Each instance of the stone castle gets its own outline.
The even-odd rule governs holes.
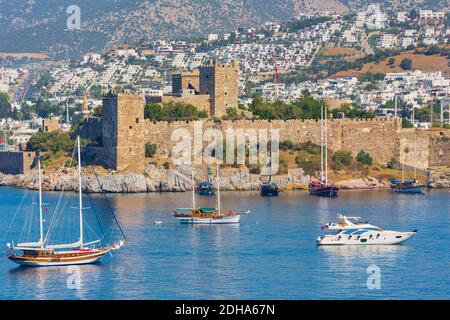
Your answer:
[[[211,116],[215,116],[220,117],[226,114],[227,108],[237,108],[238,104],[238,81],[239,63],[236,59],[232,64],[220,64],[216,60],[207,65],[202,66],[190,73],[173,74],[172,83],[172,94],[156,97],[147,97],[147,102],[159,103],[180,102],[193,105],[200,111],[205,111]]]
[[[142,173],[151,159],[145,157],[145,144],[149,142],[157,144],[157,157],[169,158],[175,142],[171,141],[172,133],[178,129],[184,129],[194,137],[194,127],[200,125],[204,133],[208,129],[220,129],[225,137],[227,129],[279,129],[280,141],[290,140],[296,144],[309,141],[320,145],[320,123],[316,120],[277,120],[273,121],[253,120],[223,121],[219,123],[211,120],[193,121],[155,122],[144,118],[145,99],[144,95],[127,93],[118,94],[110,92],[103,97],[103,118],[90,117],[85,119],[82,126],[74,132],[74,136],[79,134],[82,138],[91,140],[92,144],[84,148],[84,158],[88,163],[100,165],[113,170]],[[368,120],[336,119],[329,120],[328,126],[329,138],[329,147],[332,151],[341,150],[349,150],[354,156],[361,150],[368,151],[375,161],[384,165],[393,158],[409,167],[415,166],[420,169],[439,167],[444,168],[450,167],[450,130],[438,130],[421,131],[401,128],[401,119],[379,118]],[[0,152],[0,173],[19,174],[27,172],[31,168],[33,156],[28,153],[13,154],[9,152]],[[195,83],[197,78],[181,77],[175,87],[181,88]],[[220,96],[217,101],[223,104],[226,100]]]
[[[85,148],[85,152],[90,162],[115,170],[123,170],[135,172],[143,172],[145,165],[151,160],[145,157],[145,144],[149,142],[157,144],[157,156],[168,158],[175,143],[171,141],[171,136],[174,130],[182,128],[187,130],[193,136],[195,122],[178,121],[170,122],[155,122],[144,118],[145,96],[127,93],[117,94],[111,92],[104,96],[103,105],[103,119],[93,118],[86,119],[82,127],[74,133],[96,142],[96,145]],[[416,141],[414,137],[422,141],[420,148],[420,167],[450,166],[450,139],[447,132],[423,132],[409,131],[401,128],[401,119],[380,118],[368,120],[334,119],[329,120],[329,146],[332,151],[341,149],[351,151],[354,156],[361,150],[368,151],[377,163],[385,164],[394,157],[408,165],[411,165],[411,150],[408,157],[405,157],[405,149],[413,150],[412,141]],[[209,120],[203,120],[199,122],[204,132],[208,128],[220,129],[224,135],[228,128],[239,129],[279,129],[280,141],[290,140],[296,143],[311,141],[320,145],[320,123],[315,120],[301,120],[275,121],[253,120],[223,121],[219,123]],[[191,82],[181,76],[179,88],[185,86]],[[226,100],[220,98],[221,103]]]

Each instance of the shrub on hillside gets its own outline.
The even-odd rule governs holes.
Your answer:
[[[366,152],[362,150],[357,154],[356,160],[361,163],[367,165],[371,165],[373,164],[373,160],[369,153]]]
[[[399,163],[395,157],[392,157],[387,163],[387,168],[392,169],[398,169],[399,167]]]
[[[400,66],[403,70],[411,70],[412,68],[412,60],[407,58],[405,58],[401,61]]]
[[[145,144],[145,156],[150,158],[154,156],[156,152],[157,148],[157,145],[153,143],[149,142]]]
[[[298,167],[303,169],[307,175],[309,175],[313,176],[320,168],[320,156],[316,155],[309,154],[308,152],[304,151],[300,151],[297,156],[295,160]]]
[[[348,166],[352,163],[353,159],[353,157],[349,151],[341,150],[339,150],[334,153],[332,158],[334,162],[335,162],[337,166]]]

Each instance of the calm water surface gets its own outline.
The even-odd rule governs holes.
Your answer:
[[[0,258],[0,299],[450,299],[450,293],[450,212],[448,191],[435,191],[425,195],[394,195],[387,191],[343,191],[338,199],[324,199],[311,197],[304,191],[283,192],[279,198],[263,198],[253,192],[223,192],[223,207],[244,211],[251,210],[250,214],[243,215],[240,225],[204,226],[179,225],[171,216],[170,209],[190,205],[191,194],[138,194],[109,196],[128,239],[128,244],[111,257],[107,257],[98,265],[80,266],[81,286],[79,290],[68,289],[67,282],[69,276],[67,267],[26,269],[18,267],[4,257]],[[321,233],[322,224],[336,220],[337,213],[362,216],[374,224],[387,229],[407,231],[419,229],[417,236],[402,246],[316,247],[315,240]],[[6,232],[25,191],[9,188],[0,188],[0,241]],[[381,271],[381,290],[367,290],[367,267],[377,265]],[[203,206],[214,205],[214,198],[197,197]],[[45,195],[50,205],[56,201],[56,194]],[[155,220],[163,220],[163,225],[154,225]],[[102,199],[93,199],[93,206]]]

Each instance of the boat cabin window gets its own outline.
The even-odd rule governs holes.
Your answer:
[[[32,256],[36,256],[37,255],[37,251],[31,250],[25,250],[24,253],[24,255]]]
[[[361,218],[357,217],[353,217],[351,218],[347,218],[351,223],[356,224],[364,224],[364,222]]]

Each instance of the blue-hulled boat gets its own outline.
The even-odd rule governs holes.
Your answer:
[[[196,193],[200,195],[210,196],[215,194],[215,190],[211,181],[210,176],[210,170],[208,166],[207,170],[206,175],[207,173],[207,181],[203,181],[196,185]]]
[[[416,179],[412,179],[414,180],[408,180],[404,181],[398,180],[392,180],[391,183],[391,188],[394,192],[399,193],[407,193],[420,194],[424,192],[425,185],[421,184],[418,183]]]
[[[201,181],[197,186],[196,190],[197,194],[202,195],[210,196],[215,194],[215,191],[213,186],[211,182],[209,181]]]

